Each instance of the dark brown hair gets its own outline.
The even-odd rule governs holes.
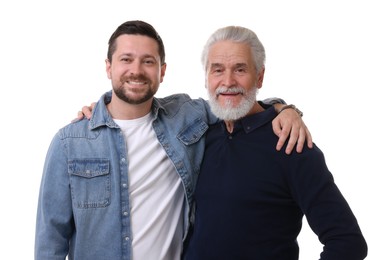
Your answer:
[[[108,45],[107,59],[112,63],[112,56],[116,49],[116,39],[120,36],[124,34],[135,35],[141,35],[149,37],[153,39],[157,42],[160,59],[162,65],[165,64],[165,51],[163,42],[161,38],[153,26],[145,22],[138,20],[128,21],[122,24],[114,31],[109,40]]]

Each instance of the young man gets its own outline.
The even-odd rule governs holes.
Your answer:
[[[336,185],[325,163],[324,156],[318,147],[307,149],[302,154],[294,153],[288,155],[276,152],[274,146],[277,139],[272,130],[272,120],[277,116],[273,107],[262,105],[256,101],[257,92],[263,86],[265,50],[255,33],[244,27],[229,26],[218,30],[211,35],[203,51],[202,60],[204,66],[210,106],[213,113],[224,121],[210,126],[206,136],[205,154],[195,192],[195,214],[193,232],[186,251],[186,260],[251,259],[274,260],[294,260],[300,258],[297,237],[301,229],[303,215],[306,215],[308,222],[324,247],[321,255],[312,258],[326,260],[351,260],[364,259],[367,254],[367,245],[352,211]]]
[[[152,26],[142,21],[129,21],[119,26],[110,38],[106,63],[107,76],[112,82],[112,91],[104,94],[96,105],[90,120],[81,120],[70,124],[60,130],[53,139],[47,154],[40,190],[36,231],[35,259],[64,259],[68,255],[69,259],[89,260],[118,259],[140,260],[151,259],[181,259],[182,244],[188,230],[190,209],[193,193],[204,152],[205,141],[204,137],[209,124],[217,123],[217,118],[210,113],[207,103],[202,99],[192,100],[186,95],[174,95],[164,98],[155,98],[154,95],[163,79],[166,69],[164,46],[161,38]],[[277,121],[277,130],[284,123],[281,138],[283,143],[290,131],[291,126],[295,124],[294,135],[288,143],[294,147],[296,139],[300,147],[306,136],[311,143],[309,134],[297,113],[290,109],[280,114],[293,120],[293,124],[285,124],[286,120]]]

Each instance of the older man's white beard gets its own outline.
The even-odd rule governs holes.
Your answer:
[[[209,104],[212,112],[219,118],[226,121],[234,121],[246,116],[250,111],[254,105],[256,101],[256,97],[258,92],[258,88],[256,86],[247,92],[244,92],[244,89],[240,87],[230,87],[232,88],[224,87],[219,87],[214,94],[210,94],[208,90],[209,98]],[[243,97],[240,103],[237,107],[233,107],[233,103],[229,99],[226,103],[224,108],[219,103],[217,99],[217,94],[225,92],[235,92],[242,93]]]

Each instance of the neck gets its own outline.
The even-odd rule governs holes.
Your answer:
[[[229,133],[232,133],[234,128],[234,125],[235,121],[224,121],[226,128]]]

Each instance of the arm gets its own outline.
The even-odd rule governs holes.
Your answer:
[[[61,141],[56,135],[47,154],[41,183],[38,203],[35,242],[35,259],[45,259],[64,260],[68,254],[69,248],[69,242],[74,229],[72,218],[73,218],[69,185],[69,178],[67,172],[66,156],[64,155]]]
[[[308,129],[304,123],[301,117],[300,111],[295,108],[295,106],[290,106],[286,109],[282,109],[286,106],[286,102],[282,99],[278,98],[270,98],[263,100],[263,103],[274,105],[275,109],[278,113],[278,116],[272,121],[273,127],[273,131],[279,138],[276,148],[279,152],[283,145],[290,136],[285,152],[290,155],[296,143],[296,152],[301,153],[303,149],[306,140],[309,148],[313,147],[312,137]]]
[[[323,153],[316,147],[300,155],[298,154],[290,164],[291,180],[290,178],[292,196],[306,216],[309,225],[324,246],[319,259],[326,260],[332,259],[351,260],[360,260],[365,258],[367,254],[367,245],[356,219],[349,205],[343,196],[335,183],[332,175],[326,165]],[[300,167],[293,167],[298,165]]]
[[[264,99],[263,103],[274,105],[277,112],[279,112],[278,116],[273,120],[273,128],[274,132],[279,138],[276,148],[279,152],[286,141],[289,136],[290,136],[286,150],[285,149],[286,154],[290,154],[294,147],[297,143],[296,150],[298,153],[302,152],[304,145],[305,141],[307,141],[307,145],[311,148],[313,147],[313,143],[311,135],[308,129],[304,123],[300,115],[293,109],[286,109],[282,110],[283,107],[286,106],[284,100],[276,98]],[[91,112],[95,106],[96,102],[92,102],[90,106],[86,106],[82,107],[82,111],[79,111],[76,119],[74,120],[79,120],[85,117],[90,120],[91,116]]]

